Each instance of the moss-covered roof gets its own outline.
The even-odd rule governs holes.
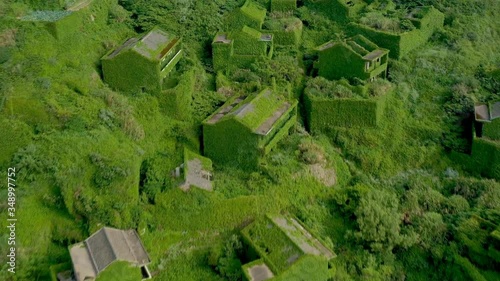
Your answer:
[[[151,60],[158,60],[162,58],[168,51],[178,44],[179,38],[173,36],[162,30],[158,28],[155,28],[140,39],[135,38],[131,38],[126,41],[120,46],[113,50],[108,53],[103,59],[111,59],[120,54],[128,50],[131,50]]]
[[[270,89],[265,89],[257,94],[246,97],[239,97],[235,99],[234,98],[227,102],[213,114],[204,121],[205,124],[214,124],[224,120],[233,119],[241,123],[255,133],[264,135],[269,131],[272,126],[292,104],[287,101],[281,96],[274,94]]]
[[[263,21],[265,19],[267,11],[262,7],[255,3],[249,0],[247,0],[240,9],[242,13],[243,13],[247,16],[259,21]]]
[[[59,11],[35,11],[21,18],[22,21],[41,22],[55,22],[60,20],[68,16],[73,13],[70,11],[61,10]]]
[[[247,26],[244,26],[242,29],[240,34],[243,34],[247,36],[255,39],[258,40],[261,38],[262,34],[262,33],[257,30],[254,29]]]
[[[295,219],[286,217],[279,215],[268,215],[265,217],[257,220],[242,230],[242,234],[245,238],[255,249],[268,266],[275,274],[279,274],[291,267],[295,262],[305,255],[321,256],[328,260],[336,256],[334,253],[315,238]]]

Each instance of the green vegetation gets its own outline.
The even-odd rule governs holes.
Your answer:
[[[497,124],[485,127],[486,138],[473,138],[473,104],[500,101],[500,53],[500,8],[496,0],[421,0],[417,3],[429,6],[430,18],[419,13],[414,0],[351,1],[297,1],[299,8],[291,8],[295,1],[97,0],[79,11],[66,12],[72,1],[28,1],[0,0],[0,171],[16,167],[17,274],[1,274],[0,281],[48,280],[70,260],[67,246],[84,239],[103,226],[136,229],[150,255],[153,280],[236,281],[244,278],[240,265],[247,263],[239,230],[270,213],[287,213],[296,217],[337,254],[327,274],[319,273],[316,280],[499,280],[500,170]],[[214,189],[211,193],[195,188],[182,192],[170,174],[184,159],[184,148],[200,154],[204,152],[202,122],[226,102],[241,96],[259,93],[268,87],[277,97],[263,102],[262,109],[275,109],[277,101],[298,102],[297,119],[284,124],[290,128],[268,138],[264,155],[252,158],[259,145],[231,156],[259,161],[251,167],[213,160]],[[129,38],[139,38],[155,27],[182,36],[183,55],[174,73],[165,79],[161,92],[115,91],[103,81],[101,58]],[[388,81],[378,80],[364,84],[355,79],[331,81],[315,76],[316,47],[328,42],[342,40],[360,33],[378,45],[389,50]],[[248,38],[255,39],[268,31],[276,36],[272,51],[235,64],[229,71],[218,72],[216,51],[212,60],[211,44],[218,32],[240,32],[245,24]],[[277,280],[306,280],[329,265],[312,257],[300,260],[301,265],[283,273]],[[6,185],[0,189],[0,220],[7,220]],[[228,126],[226,131],[236,134],[229,140],[243,146],[242,133]],[[50,12],[69,15],[48,25]],[[261,120],[256,111],[247,121],[253,129]],[[309,123],[314,115],[326,125],[317,130]],[[42,22],[21,21],[31,15],[45,15]],[[117,262],[108,274],[129,270]],[[255,52],[249,41],[242,40],[241,50]],[[0,269],[7,273],[7,256],[1,254]],[[313,99],[326,103],[314,112]],[[7,228],[2,228],[0,240],[7,240]],[[6,253],[8,245],[0,241],[0,253]],[[270,51],[267,44],[259,44],[259,51]],[[133,281],[141,278],[133,273],[125,275]]]
[[[142,278],[141,272],[139,268],[132,266],[126,262],[117,261],[108,266],[108,268],[97,277],[96,281],[134,281],[141,280]]]

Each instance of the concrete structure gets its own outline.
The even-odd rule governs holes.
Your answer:
[[[218,164],[227,164],[244,167],[255,167],[258,163],[260,157],[266,154],[283,138],[288,134],[289,130],[296,122],[297,108],[297,101],[287,101],[284,97],[276,95],[268,88],[256,94],[232,98],[214,113],[203,121],[203,133],[204,155],[210,158]]]
[[[475,119],[476,137],[484,137],[493,140],[500,141],[500,101],[488,104],[479,104],[475,105]]]
[[[226,19],[226,24],[225,28],[230,31],[241,30],[245,26],[258,30],[262,29],[262,25],[266,16],[267,12],[265,8],[250,0],[246,0],[244,4],[240,7],[234,10],[230,13]]]
[[[377,77],[386,78],[387,74],[388,56],[389,50],[380,48],[362,35],[357,35],[348,39],[341,41],[331,41],[322,45],[317,48],[319,58],[315,66],[317,67],[319,75],[331,80],[335,80],[343,78],[352,79],[357,78],[365,81],[374,79]]]
[[[150,273],[146,266],[150,263],[150,259],[135,230],[121,230],[105,227],[95,233],[83,242],[70,246],[70,253],[73,265],[75,281],[88,281],[95,280],[101,272],[105,271],[107,267],[116,261],[123,261],[128,262],[142,272],[144,279],[150,279]]]
[[[174,68],[181,58],[183,53],[180,39],[157,28],[155,28],[140,39],[136,38],[131,38],[127,40],[119,47],[109,52],[101,59],[104,79],[111,87],[124,91],[149,91],[153,93],[159,93],[162,89],[164,80]]]
[[[229,32],[219,33],[216,35],[212,43],[213,66],[216,71],[225,71],[236,68],[246,68],[259,57],[266,57],[271,58],[273,53],[273,35],[268,33],[263,33],[247,26],[244,26],[241,30]]]
[[[307,280],[298,278],[297,274],[307,276],[308,280],[327,280],[329,273],[328,261],[336,257],[334,252],[329,249],[309,232],[299,221],[292,217],[287,217],[280,215],[268,215],[265,217],[257,220],[243,229],[241,233],[248,247],[247,256],[253,261],[242,266],[246,280],[253,281],[261,281],[270,279],[277,276],[279,280],[287,280],[286,276],[293,276],[299,280]],[[315,267],[316,272],[311,275],[307,272],[311,262],[317,265],[324,264],[319,270]]]
[[[185,148],[184,153],[184,163],[174,171],[175,177],[180,177],[182,170],[184,177],[184,182],[179,186],[182,190],[186,191],[190,189],[190,187],[195,187],[203,189],[207,191],[213,191],[212,179],[213,181],[213,173],[212,162],[210,159],[197,154]]]
[[[500,179],[500,101],[487,104],[477,104],[475,107],[475,136],[473,140],[471,155],[471,161],[469,167],[484,176],[496,179]]]

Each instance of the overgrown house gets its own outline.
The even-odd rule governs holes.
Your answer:
[[[134,230],[120,230],[107,227],[103,227],[83,242],[70,246],[70,254],[73,266],[74,276],[74,281],[90,281],[95,280],[102,274],[107,271],[112,271],[109,274],[118,279],[121,274],[130,274],[138,276],[142,280],[152,278],[147,266],[151,261],[136,231]],[[121,276],[124,278],[129,276]]]
[[[180,178],[183,173],[183,182],[179,186],[182,190],[186,191],[193,187],[199,188],[208,191],[213,191],[213,186],[212,182],[213,174],[212,161],[208,158],[204,157],[186,148],[184,150],[184,163],[178,167],[174,171],[174,177]]]
[[[141,38],[131,38],[127,40],[120,46],[109,52],[101,59],[104,79],[112,88],[124,91],[149,91],[153,93],[159,93],[162,89],[164,80],[174,68],[181,58],[183,53],[180,38],[172,35],[160,29],[155,28]]]
[[[102,1],[86,0],[73,1],[67,0],[60,0],[52,2],[53,6],[59,7],[61,9],[53,10],[34,11],[27,15],[20,18],[20,20],[44,25],[51,35],[58,40],[64,40],[70,38],[80,31],[86,20],[87,21],[98,22],[106,22],[108,18],[108,11],[113,1],[107,0]]]
[[[398,19],[391,18],[387,18],[387,21],[396,20],[400,26],[399,30],[384,30],[378,27],[378,23],[371,24],[368,19],[368,23],[354,22],[349,23],[349,29],[352,34],[361,34],[380,46],[389,49],[391,58],[400,59],[411,51],[425,44],[436,30],[443,27],[444,21],[444,14],[438,10],[431,6],[418,6],[406,12],[405,16]],[[394,13],[398,10],[387,12],[383,10],[381,12],[385,14]],[[379,2],[375,2],[371,5],[381,5]]]
[[[475,136],[473,143],[471,155],[474,168],[479,170],[480,173],[489,177],[500,179],[500,101],[487,104],[479,104],[475,106]]]
[[[319,89],[311,83],[324,78],[318,77],[310,81],[304,92],[304,106],[306,114],[306,123],[307,127],[311,133],[319,133],[326,132],[336,127],[355,128],[373,128],[379,126],[382,121],[387,102],[387,98],[391,91],[385,92],[381,95],[377,96],[369,96],[369,85],[363,85],[351,86],[347,80],[343,79],[336,81],[329,81],[327,85],[329,94],[325,93],[325,89]]]
[[[267,13],[267,10],[254,2],[250,0],[246,0],[242,6],[233,10],[226,19],[226,23],[225,30],[231,31],[235,31],[240,30],[245,26],[258,30],[261,30]]]
[[[386,78],[387,74],[388,56],[389,50],[381,48],[360,34],[345,40],[328,42],[322,45],[317,48],[318,54],[318,61],[314,64],[318,71],[318,75],[331,80],[335,80],[343,78],[350,79],[359,79],[364,81],[373,80],[377,77]]]
[[[276,281],[297,280],[303,280],[326,281],[331,276],[329,261],[336,256],[334,252],[327,247],[319,240],[312,235],[299,221],[292,217],[287,217],[280,215],[268,215],[258,219],[246,227],[241,232],[242,236],[247,247],[246,257],[250,262],[242,266],[243,272],[247,281],[262,281],[271,279]]]
[[[228,101],[214,113],[203,121],[203,138],[204,154],[218,164],[227,164],[239,167],[254,167],[258,165],[260,157],[266,154],[283,138],[288,135],[289,129],[296,123],[297,107],[297,100],[289,101],[267,89],[249,96],[240,96],[234,97]]]
[[[216,71],[224,71],[236,68],[243,68],[247,67],[258,58],[263,57],[271,58],[273,53],[273,35],[264,33],[247,26],[243,26],[242,30],[219,33],[216,35],[212,43],[213,66]]]

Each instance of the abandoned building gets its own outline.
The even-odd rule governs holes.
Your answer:
[[[335,253],[316,238],[297,220],[292,217],[287,217],[280,215],[268,215],[258,219],[246,227],[241,232],[242,236],[247,249],[246,253],[246,257],[250,262],[242,266],[243,272],[246,280],[253,281],[262,281],[277,277],[281,280],[288,280],[287,277],[306,276],[307,280],[327,280],[329,276],[329,261],[336,257]],[[318,264],[320,268],[318,271]]]
[[[288,134],[289,130],[296,123],[297,109],[297,101],[288,101],[283,97],[273,93],[269,88],[249,96],[234,97],[228,101],[209,117],[203,121],[203,135],[204,155],[210,158],[217,164],[221,165],[228,164],[237,167],[245,166],[252,168],[258,165],[260,157],[267,154],[276,144]]]
[[[164,80],[174,68],[181,58],[183,53],[181,47],[181,39],[165,32],[161,29],[155,28],[140,39],[136,38],[131,38],[127,40],[119,47],[109,52],[101,59],[104,79],[112,88],[124,91],[149,91],[153,93],[161,92]]]
[[[182,177],[184,181],[178,186],[185,191],[189,190],[192,187],[196,187],[208,191],[213,191],[212,179],[213,181],[213,174],[212,161],[208,158],[202,156],[187,149],[184,149],[184,163],[177,167],[173,172],[174,177],[178,178]]]
[[[55,10],[34,11],[20,18],[21,21],[32,22],[36,24],[44,25],[45,27],[53,37],[59,40],[63,40],[71,37],[82,28],[84,18],[89,17],[93,21],[100,21],[107,20],[107,15],[110,4],[109,1],[99,1],[89,0],[69,1],[59,0],[53,2],[54,6],[57,6],[61,9]]]
[[[470,167],[477,171],[483,175],[491,178],[500,179],[500,101],[488,104],[479,104],[475,106],[475,137],[473,140],[471,155],[471,162]]]
[[[310,132],[314,134],[327,132],[337,127],[352,128],[375,128],[381,124],[387,104],[388,97],[391,93],[390,91],[378,96],[368,96],[368,85],[361,85],[353,86],[345,79],[329,81],[329,92],[341,91],[348,91],[352,92],[352,96],[330,96],[313,86],[308,85],[304,90],[304,107],[306,115],[306,126]],[[312,81],[325,79],[321,77],[315,77]]]
[[[235,68],[246,68],[259,57],[266,57],[271,58],[273,53],[273,38],[272,34],[266,34],[256,30],[245,25],[241,30],[223,33],[218,33],[213,40],[212,45],[213,64],[216,71],[226,71]]]
[[[320,46],[316,49],[318,53],[318,60],[315,64],[319,75],[331,80],[337,80],[342,78],[351,79],[359,79],[365,81],[370,81],[378,77],[385,78],[387,74],[388,56],[389,50],[381,48],[360,34],[355,36],[341,41],[330,41]]]
[[[399,19],[400,26],[404,21],[405,25],[410,25],[410,28],[403,29],[398,31],[384,30],[379,29],[372,26],[355,22],[350,22],[348,26],[352,34],[361,34],[378,45],[390,50],[390,57],[394,59],[400,59],[410,52],[426,43],[435,31],[443,27],[445,17],[443,13],[431,6],[419,6],[407,11],[405,16]]]
[[[134,230],[120,230],[108,227],[104,227],[84,241],[69,247],[70,254],[73,266],[74,276],[74,281],[89,281],[94,280],[111,265],[118,261],[128,262],[132,267],[136,267],[144,279],[150,279],[151,275],[147,267],[150,262],[150,259],[139,237],[138,233]]]
[[[475,119],[476,137],[484,137],[495,140],[500,140],[500,101],[495,103],[487,104],[479,104],[475,105]]]
[[[241,30],[245,26],[258,30],[262,28],[267,12],[267,10],[259,5],[250,0],[246,0],[244,4],[240,7],[234,10],[227,16],[225,29],[229,31],[233,31]]]
[[[303,31],[303,22],[299,18],[293,17],[287,17],[283,18],[274,18],[267,20],[264,24],[264,30],[261,32],[266,32],[273,35],[273,42],[275,45],[288,46],[298,46],[301,42],[302,35]]]

